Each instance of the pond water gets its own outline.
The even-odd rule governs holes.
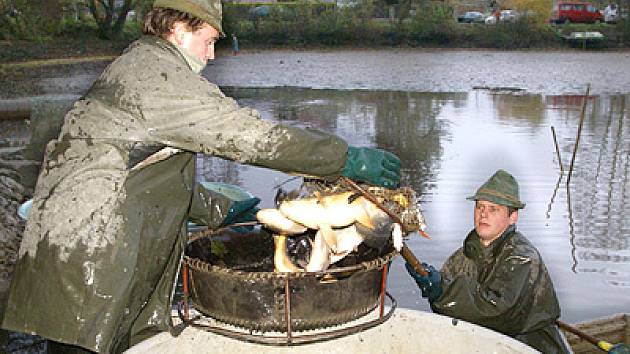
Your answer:
[[[225,88],[225,93],[238,99],[241,104],[259,109],[264,118],[296,126],[314,127],[339,135],[353,145],[379,147],[396,153],[402,159],[402,184],[413,188],[420,196],[422,209],[429,227],[430,240],[417,237],[408,240],[408,245],[419,259],[439,267],[459,246],[472,227],[473,204],[465,199],[499,168],[509,171],[519,180],[522,200],[528,204],[519,216],[518,228],[540,251],[553,279],[562,309],[562,318],[570,323],[627,311],[630,307],[630,219],[625,217],[630,210],[630,125],[627,112],[630,99],[627,95],[601,95],[588,97],[580,139],[574,162],[569,189],[566,185],[581,116],[583,96],[500,93],[478,90],[467,93],[421,93],[394,91],[323,90],[288,88]],[[289,181],[285,188],[298,185],[299,181],[279,172],[236,164],[216,158],[199,157],[198,177],[202,180],[227,182],[241,185],[263,199],[262,206],[272,207],[277,186]],[[400,306],[431,311],[404,268],[402,259],[398,258],[393,264],[387,287]],[[555,129],[564,172],[560,168],[551,128]]]
[[[630,193],[629,179],[630,122],[628,118],[630,75],[627,52],[445,51],[417,50],[275,51],[244,51],[237,56],[222,55],[203,73],[242,104],[258,109],[264,118],[298,126],[311,126],[339,135],[353,145],[379,147],[390,150],[402,158],[403,166],[403,185],[413,187],[419,195],[432,239],[411,238],[407,243],[419,259],[439,267],[456,250],[472,227],[473,203],[465,200],[496,170],[502,168],[516,176],[520,183],[521,199],[528,204],[520,215],[518,227],[540,251],[553,279],[562,309],[562,318],[570,323],[630,310],[630,222],[628,218]],[[263,199],[263,206],[272,207],[275,187],[292,178],[282,173],[199,156],[198,179],[239,184]],[[100,70],[57,74],[17,86],[33,86],[22,94],[83,94]],[[400,306],[431,311],[398,258],[393,264],[388,287]],[[28,129],[24,122],[0,121],[0,153],[14,150],[28,139]],[[569,188],[565,185],[579,126],[584,89],[589,82],[595,95],[588,98],[582,132]],[[552,125],[556,132],[564,173],[560,168],[551,130]],[[300,181],[292,180],[286,188],[297,185]],[[480,90],[475,87],[486,87],[494,90]]]

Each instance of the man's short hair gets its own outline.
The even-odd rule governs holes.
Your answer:
[[[143,32],[145,34],[158,36],[164,38],[172,31],[173,25],[177,22],[184,22],[190,31],[195,31],[203,27],[206,22],[187,13],[168,8],[157,7],[152,9],[146,16],[144,21]]]
[[[511,214],[515,212],[518,211],[518,208],[513,207],[509,206],[508,207],[508,216],[513,215]]]

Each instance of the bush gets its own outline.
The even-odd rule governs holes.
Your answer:
[[[57,31],[58,23],[45,17],[28,4],[28,0],[16,0],[10,2],[6,7],[4,13],[0,13],[0,39],[7,40],[29,40],[41,42],[46,40]]]

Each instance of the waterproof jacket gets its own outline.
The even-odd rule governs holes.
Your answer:
[[[33,205],[19,253],[19,259],[3,324],[6,329],[37,334],[50,339],[100,352],[119,352],[145,338],[171,327],[171,303],[175,280],[186,239],[185,224],[189,216],[196,220],[204,220],[204,215],[190,215],[195,205],[207,205],[205,219],[210,226],[220,225],[230,204],[225,199],[194,187],[195,153],[202,153],[292,173],[334,178],[338,176],[346,161],[347,144],[340,138],[313,130],[304,130],[273,124],[259,118],[258,112],[248,108],[242,108],[232,99],[225,96],[218,87],[192,71],[176,47],[161,38],[149,36],[132,43],[125,53],[108,66],[83,98],[76,102],[66,116],[60,135],[47,146],[47,157],[36,186]]]
[[[446,262],[441,270],[443,285],[443,295],[430,304],[434,312],[460,319],[483,326],[515,338],[544,353],[570,353],[555,323],[560,315],[560,309],[551,280],[541,257],[536,249],[514,226],[510,226],[501,236],[485,248],[474,230],[469,233],[462,248],[456,251]]]

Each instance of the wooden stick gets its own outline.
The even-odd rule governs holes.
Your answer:
[[[556,324],[561,328],[572,333],[598,347],[606,352],[608,352],[614,345],[606,341],[598,339],[560,320],[556,320]]]
[[[574,163],[581,134],[585,113],[588,98],[590,91],[590,82],[587,86],[586,93],[584,97],[578,129],[576,140],[570,165],[570,167],[567,179],[567,186],[569,185],[574,165]]]
[[[403,224],[401,219],[394,213],[388,209],[381,203],[370,193],[362,188],[352,180],[344,176],[340,177],[351,186],[362,194],[364,197],[377,206],[392,218],[394,222],[398,223],[402,226]],[[428,276],[428,273],[417,258],[403,242],[403,246],[400,253],[403,257],[416,271],[418,273],[423,276]]]
[[[406,244],[403,244],[403,246],[400,253],[403,257],[407,263],[408,263],[413,267],[416,272],[422,276],[427,276],[429,275],[427,270],[423,267],[420,261],[414,255]]]
[[[552,125],[551,127],[552,135],[553,137],[556,151],[559,165],[561,173],[563,172],[563,166],[561,157],[560,152],[559,145],[557,141],[557,137],[556,134],[555,129]]]
[[[386,207],[379,202],[377,198],[372,195],[372,194],[365,190],[348,177],[342,176],[341,178],[356,190],[360,192],[363,196],[382,210],[391,218],[397,223],[401,225],[401,227],[404,225],[398,215],[394,213]]]

